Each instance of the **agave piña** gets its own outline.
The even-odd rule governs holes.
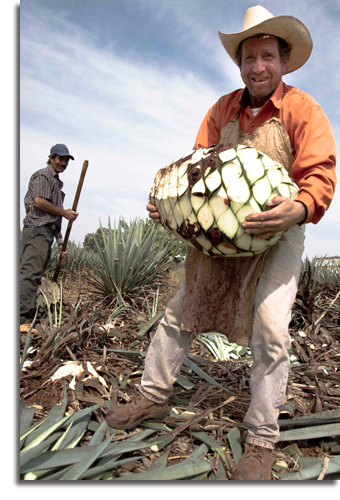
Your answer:
[[[180,240],[208,255],[217,256],[250,256],[260,253],[277,242],[283,233],[278,233],[267,239],[259,239],[245,232],[242,225],[248,215],[268,210],[267,202],[276,195],[294,198],[298,194],[299,189],[282,166],[252,147],[238,145],[235,149],[229,146],[217,145],[212,147],[199,149],[158,171],[150,195],[150,202],[157,207],[163,226]]]

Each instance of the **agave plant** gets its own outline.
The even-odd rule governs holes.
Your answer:
[[[88,260],[96,260],[97,254],[90,250],[85,250],[79,245],[77,245],[73,242],[69,242],[67,248],[67,259],[64,259],[62,265],[62,270],[69,272],[75,271],[86,266]],[[59,258],[59,251],[58,247],[55,243],[51,249],[51,257],[48,266],[46,270],[47,274],[55,271]]]
[[[136,218],[131,221],[127,229],[125,221],[120,217],[117,226],[115,220],[113,230],[111,227],[110,218],[108,222],[109,230],[106,235],[101,224],[104,249],[100,248],[96,238],[94,240],[100,261],[100,267],[89,260],[87,261],[93,271],[93,277],[91,281],[96,290],[101,296],[110,300],[117,299],[121,304],[123,295],[151,283],[157,275],[166,269],[171,263],[173,258],[178,252],[179,243],[175,240],[169,242],[167,234],[160,242],[158,228],[155,224],[150,225],[145,229],[146,223],[141,219]]]
[[[327,287],[338,288],[340,281],[340,263],[338,258],[330,259],[325,256],[321,257],[315,256],[312,260],[309,260],[307,256],[302,263],[299,282],[300,286],[307,288],[312,292],[321,287]]]

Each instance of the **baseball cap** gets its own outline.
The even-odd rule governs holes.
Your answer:
[[[67,156],[71,159],[74,160],[74,156],[70,155],[68,148],[63,144],[57,144],[52,147],[51,146],[50,154],[56,154],[60,156]]]

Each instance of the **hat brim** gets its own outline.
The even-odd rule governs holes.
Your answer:
[[[73,160],[74,160],[74,157],[72,155],[64,153],[56,152],[52,153],[54,154],[58,154],[56,155],[64,157],[66,156]]]
[[[264,21],[257,25],[244,31],[230,34],[226,34],[219,31],[219,37],[223,46],[233,61],[238,64],[236,57],[237,50],[240,43],[246,39],[256,35],[265,34],[276,36],[281,38],[290,44],[292,48],[287,65],[287,69],[286,73],[291,73],[304,65],[310,56],[313,46],[312,40],[309,32],[305,25],[295,17],[289,16],[277,16]]]

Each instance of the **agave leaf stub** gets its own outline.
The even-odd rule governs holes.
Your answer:
[[[268,210],[267,204],[270,199],[277,195],[295,198],[299,191],[298,187],[290,177],[285,168],[254,148],[242,145],[235,148],[222,145],[216,145],[209,148],[201,148],[172,163],[158,172],[150,193],[150,203],[154,205],[159,213],[163,227],[189,246],[202,251],[205,255],[235,257],[255,255],[262,252],[279,241],[283,233],[279,233],[265,240],[258,240],[255,235],[246,234],[241,226],[248,215]]]

